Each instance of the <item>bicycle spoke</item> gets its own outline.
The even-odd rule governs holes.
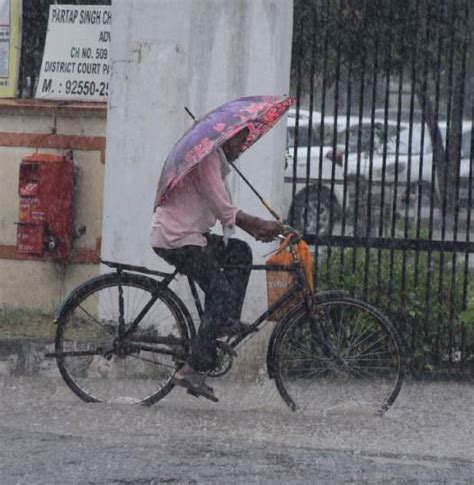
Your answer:
[[[347,356],[354,347],[362,345],[368,338],[370,338],[373,334],[373,329],[369,329],[372,333],[371,333],[361,340],[362,335],[363,335],[367,332],[365,332],[358,337],[355,341],[353,341],[346,351],[346,354]]]
[[[384,366],[385,367],[380,366],[372,365],[374,366],[367,365],[359,366],[355,365],[351,365],[351,366],[347,368],[350,368],[363,369],[368,371],[370,369],[377,369],[375,370],[382,369],[388,369],[388,367]]]
[[[367,353],[363,353],[355,355],[344,357],[345,360],[349,360],[358,359],[361,357],[365,357],[373,355],[384,355],[389,354],[390,356],[390,352],[387,350],[385,350],[381,352],[377,352],[378,349],[375,349],[375,351]],[[379,347],[381,349],[385,347]]]
[[[349,344],[354,345],[359,341],[360,337],[361,339],[366,332],[367,331],[363,331],[361,334],[358,329],[361,322],[360,321],[363,315],[359,315],[356,320],[354,325],[349,325],[350,332],[349,333]],[[354,340],[351,340],[350,336],[354,334]],[[368,326],[368,331],[370,331],[372,326],[368,325]],[[364,328],[363,326],[362,329]],[[352,324],[352,320],[351,323]]]
[[[293,362],[313,362],[315,358],[316,359],[325,362],[331,362],[334,360],[329,358],[324,358],[316,356],[312,357],[314,358],[298,359],[284,359],[284,362],[288,362],[286,363]]]
[[[307,375],[304,376],[307,377],[320,373],[320,374],[328,372],[329,369],[325,368],[326,369],[316,368],[298,368],[294,369],[291,369],[291,372],[304,371],[304,372],[311,371],[313,371]]]
[[[363,351],[365,352],[370,349],[375,345],[379,343],[380,342],[382,342],[383,337],[380,338],[380,339],[375,342],[371,343],[369,346],[369,347],[364,348]],[[381,347],[380,347],[378,348],[383,348]],[[367,340],[366,338],[365,340]]]
[[[362,368],[357,368],[353,366],[351,366],[344,369],[345,373],[352,374],[362,379],[373,378],[372,374]]]
[[[305,355],[313,357],[313,353],[311,353],[311,350],[303,348],[302,346],[297,347],[293,344],[288,344],[290,347],[290,349],[296,352],[300,352],[300,350],[302,354]]]
[[[341,312],[341,315],[339,321],[337,336],[336,345],[336,349],[339,354],[340,352],[341,338],[343,325],[343,321],[344,307]]]
[[[87,316],[103,330],[108,334],[112,336],[113,337],[115,337],[115,334],[110,332],[110,330],[106,328],[104,324],[103,324],[93,316],[84,308],[83,309],[82,305],[78,305],[78,308],[82,310]]]
[[[350,362],[348,363],[355,362],[381,362],[385,361],[390,362],[393,360],[389,358],[384,359],[380,358],[370,358],[366,357],[360,358],[356,357],[354,358],[347,358],[343,360],[346,362]]]
[[[381,375],[378,374],[374,371],[368,371],[362,368],[351,368],[346,370],[346,374],[350,376],[354,376],[358,381],[371,382],[369,381],[380,383],[380,379]]]

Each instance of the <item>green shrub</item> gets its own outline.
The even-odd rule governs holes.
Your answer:
[[[27,338],[53,339],[56,327],[53,322],[52,316],[39,310],[8,307],[0,307],[0,339]]]

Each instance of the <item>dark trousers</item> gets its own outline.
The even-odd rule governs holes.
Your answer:
[[[194,246],[186,246],[175,249],[154,248],[156,253],[171,265],[175,266],[178,271],[194,280],[205,293],[205,304],[200,326],[192,346],[190,358],[188,362],[190,366],[199,371],[207,371],[215,365],[216,353],[216,337],[219,327],[230,318],[240,320],[241,313],[250,274],[250,268],[226,269],[220,269],[225,265],[235,265],[250,266],[252,262],[252,254],[250,246],[246,243],[238,239],[229,239],[226,247],[221,236],[206,234],[208,243],[206,247]]]

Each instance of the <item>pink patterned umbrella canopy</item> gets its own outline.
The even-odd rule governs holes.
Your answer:
[[[210,112],[194,124],[173,147],[167,157],[160,178],[155,203],[155,207],[165,201],[171,192],[187,174],[197,166],[199,162],[245,127],[249,129],[248,137],[241,146],[242,152],[251,146],[275,124],[293,103],[294,99],[288,96],[254,96],[239,98],[226,103]]]

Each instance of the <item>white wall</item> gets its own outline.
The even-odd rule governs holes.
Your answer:
[[[289,93],[289,78],[292,32],[292,0],[114,0],[113,6],[112,55],[113,69],[108,117],[102,258],[159,268],[165,268],[150,248],[148,240],[152,207],[158,178],[166,155],[173,144],[192,123],[182,106],[188,106],[197,117],[233,98],[248,95]],[[237,162],[266,199],[279,210],[284,168],[285,122],[281,122]],[[231,184],[236,205],[253,214],[268,217],[255,196],[234,176]],[[252,278],[246,314],[262,309],[266,293],[263,274]],[[262,255],[270,251],[273,246],[252,242],[256,261],[263,261]],[[248,240],[240,229],[237,236]]]

